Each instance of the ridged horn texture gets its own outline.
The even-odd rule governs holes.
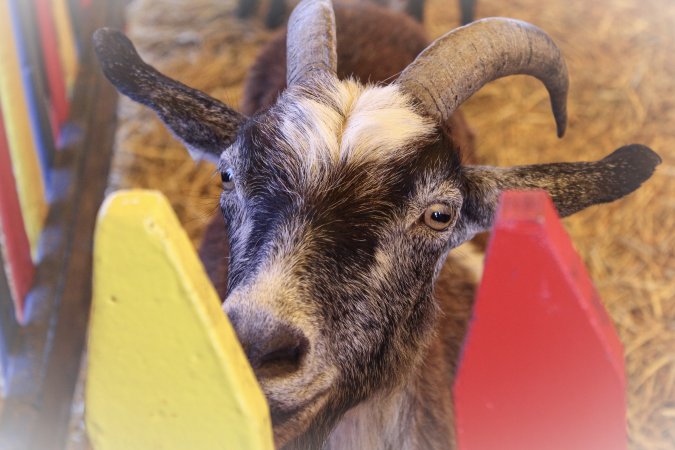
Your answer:
[[[486,18],[449,32],[432,43],[399,76],[397,83],[416,98],[430,115],[445,123],[457,108],[466,100],[488,82],[510,75],[523,74],[532,76],[540,80],[548,90],[559,138],[565,133],[567,119],[566,104],[569,83],[567,69],[559,48],[544,31],[526,22],[503,18]]]
[[[332,2],[328,0],[302,0],[290,15],[287,37],[287,85],[290,86],[308,77],[321,73],[335,75],[337,67],[335,20]]]

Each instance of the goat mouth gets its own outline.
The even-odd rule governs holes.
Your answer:
[[[325,390],[315,394],[310,398],[300,403],[290,406],[281,404],[273,399],[268,398],[269,408],[273,426],[275,443],[278,449],[282,447],[292,440],[303,434],[308,432],[324,406],[328,394]]]
[[[276,407],[270,402],[270,414],[274,428],[282,427],[290,421],[295,416],[299,413],[303,406],[297,406],[289,409],[276,406]]]
[[[312,410],[317,410],[316,406],[321,406],[323,397],[325,397],[326,392],[320,392],[301,403],[290,406],[281,405],[276,401],[272,399],[268,399],[269,408],[272,421],[274,427],[282,427],[297,416],[304,415],[303,413]]]

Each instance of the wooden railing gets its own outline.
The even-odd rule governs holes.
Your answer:
[[[148,448],[178,449],[195,448],[267,449],[273,447],[267,406],[228,321],[219,308],[219,300],[185,234],[164,197],[156,192],[129,191],[116,193],[107,200],[100,213],[96,232],[94,298],[90,332],[86,411],[89,434],[95,449]],[[612,450],[626,448],[624,374],[621,344],[582,264],[562,226],[547,195],[542,192],[516,192],[504,194],[487,254],[485,268],[454,389],[458,446],[462,450],[493,449],[533,450],[562,449]]]

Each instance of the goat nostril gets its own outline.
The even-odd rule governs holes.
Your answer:
[[[255,309],[243,312],[232,307],[226,311],[243,349],[258,379],[277,377],[289,375],[299,370],[305,358],[310,351],[310,343],[304,332],[297,327],[283,320],[277,318],[265,311]]]
[[[260,356],[253,367],[260,378],[269,378],[287,375],[298,371],[302,363],[303,357],[307,354],[309,346],[308,340],[302,333],[290,328],[282,327],[275,335],[275,337],[268,343],[270,344]]]
[[[282,348],[271,352],[263,356],[259,363],[260,366],[270,365],[277,364],[284,364],[299,365],[301,354],[301,350],[299,346],[289,348]]]

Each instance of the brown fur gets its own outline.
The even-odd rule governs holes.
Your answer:
[[[330,435],[326,449],[339,450],[373,448],[402,449],[452,449],[455,445],[453,400],[451,388],[473,304],[476,274],[464,264],[461,250],[450,253],[435,285],[434,296],[440,311],[435,327],[434,337],[425,350],[422,362],[404,386],[367,402],[348,412]]]

